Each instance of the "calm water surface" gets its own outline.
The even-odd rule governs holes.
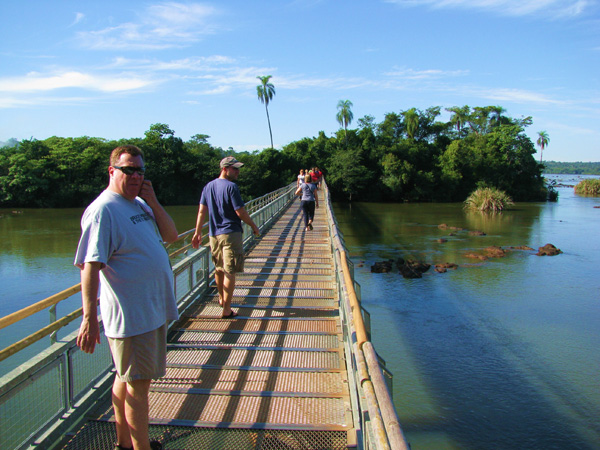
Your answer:
[[[596,273],[600,263],[600,208],[600,198],[575,197],[572,189],[563,188],[558,203],[521,203],[498,217],[464,213],[459,204],[371,204],[335,205],[334,209],[355,267],[356,277],[362,287],[362,303],[371,312],[374,345],[394,374],[394,398],[403,428],[414,449],[600,449],[600,327],[600,279]],[[401,256],[436,263],[452,262],[460,265],[457,270],[440,274],[431,270],[420,279],[403,279],[398,273],[376,274],[369,272],[372,263]],[[505,247],[525,245],[536,249],[550,242],[565,253],[552,257],[538,257],[533,251],[512,250],[503,258],[475,262],[463,255],[493,245]],[[453,236],[438,227],[441,223],[466,229]],[[482,230],[487,236],[469,236],[467,230]],[[437,243],[440,238],[448,239],[446,243]]]
[[[561,188],[558,203],[521,203],[503,214],[493,217],[464,213],[460,204],[340,204],[333,206],[362,287],[363,304],[371,313],[374,345],[394,374],[394,399],[404,429],[414,450],[475,449],[600,449],[600,351],[600,277],[596,274],[600,265],[599,209],[600,199],[575,196],[571,188]],[[82,209],[59,210],[24,210],[19,214],[0,209],[0,317],[9,314],[79,282],[79,271],[72,266]],[[401,256],[433,263],[455,262],[460,268],[440,275],[431,270],[420,279],[408,280],[396,273],[372,274],[369,269],[373,262]],[[554,257],[537,257],[532,251],[512,250],[503,258],[476,262],[463,255],[492,245],[537,247],[552,243],[565,253]],[[4,347],[49,323],[44,311],[29,319],[0,331],[0,347]],[[167,208],[181,232],[195,226],[196,206]],[[48,345],[46,339],[12,362],[0,362],[0,376]],[[79,294],[59,306],[59,317],[81,306]],[[441,223],[466,229],[452,236],[437,227]],[[483,230],[487,236],[469,236],[467,230]],[[78,322],[61,333],[61,337],[77,328]]]

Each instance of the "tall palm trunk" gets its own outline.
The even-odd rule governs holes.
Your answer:
[[[268,121],[269,130],[270,134],[271,148],[274,148],[273,145],[272,131],[271,128],[270,120],[267,103],[265,103],[265,107]]]

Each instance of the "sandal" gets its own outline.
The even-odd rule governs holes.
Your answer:
[[[223,319],[234,318],[238,316],[238,313],[232,310],[229,315],[223,315],[221,316]]]

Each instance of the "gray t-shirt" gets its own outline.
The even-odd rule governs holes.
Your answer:
[[[106,189],[88,207],[84,213],[81,221],[82,233],[75,258],[74,264],[82,269],[85,262],[102,262],[104,266],[100,273],[100,309],[106,336],[113,338],[121,338],[139,335],[158,328],[168,320],[177,320],[178,314],[173,285],[173,274],[168,255],[157,227],[151,208],[139,197],[131,201],[112,191]]]
[[[302,193],[301,201],[315,201],[314,192],[316,189],[316,185],[311,183],[305,183],[301,185]]]

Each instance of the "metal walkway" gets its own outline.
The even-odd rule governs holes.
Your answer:
[[[238,274],[232,307],[240,315],[233,319],[222,319],[215,287],[185,311],[179,321],[171,327],[168,342],[166,376],[150,385],[150,434],[168,449],[335,449],[355,448],[356,441],[353,409],[350,398],[333,256],[325,208],[316,210],[314,230],[305,232],[302,214],[296,200],[247,254],[244,274]],[[110,399],[88,414],[88,421],[64,448],[68,450],[92,449],[112,450],[116,439]]]

